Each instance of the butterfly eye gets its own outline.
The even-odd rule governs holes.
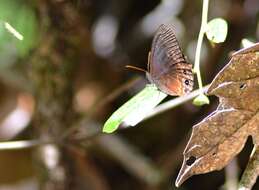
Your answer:
[[[189,84],[189,80],[185,80],[184,82],[188,87]]]

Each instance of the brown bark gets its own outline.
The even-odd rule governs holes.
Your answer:
[[[68,53],[70,47],[66,46],[64,41],[56,36],[44,34],[43,36],[41,45],[34,54],[30,64],[30,76],[33,83],[33,87],[36,105],[36,106],[33,124],[36,135],[39,139],[46,140],[51,140],[59,142],[60,136],[64,130],[70,126],[73,121],[74,115],[72,107],[72,90],[73,86],[72,83],[74,63],[71,61],[73,54]],[[48,145],[37,148],[39,149],[35,151],[35,157],[37,160],[37,173],[39,177],[40,185],[41,189],[54,189],[56,190],[71,189],[71,181],[73,173],[73,162],[65,147],[66,146],[52,145]],[[57,155],[57,157],[47,156],[50,150],[54,151]],[[55,161],[55,165],[49,165],[48,161]],[[63,57],[64,54],[68,57]]]

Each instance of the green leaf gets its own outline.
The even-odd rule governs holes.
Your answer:
[[[17,15],[17,19],[14,26],[15,26],[15,30],[16,29],[24,36],[24,40],[22,41],[16,41],[17,43],[17,47],[20,54],[22,56],[26,55],[29,51],[30,49],[34,47],[37,41],[37,20],[34,12],[32,8],[28,6],[22,5]]]
[[[247,48],[253,45],[254,45],[255,42],[253,42],[250,40],[245,38],[243,39],[242,39],[241,43],[244,48]]]
[[[207,104],[211,103],[210,102],[209,99],[206,95],[202,94],[199,95],[193,100],[193,104],[197,106],[201,106]]]
[[[117,111],[115,111],[105,123],[103,128],[103,132],[107,133],[111,133],[115,131],[123,121],[127,126],[134,126],[138,123],[157,105],[164,99],[167,95],[157,89],[155,85],[147,85],[145,88],[120,107]]]
[[[215,43],[221,43],[225,41],[227,36],[228,29],[228,25],[227,23],[224,19],[220,18],[216,18],[212,20],[207,24],[206,31],[207,38],[212,42]]]

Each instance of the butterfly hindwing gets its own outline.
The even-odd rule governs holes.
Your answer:
[[[170,25],[161,25],[158,30],[153,40],[150,57],[149,70],[149,78],[151,82],[155,83],[160,90],[170,95],[182,95],[191,91],[193,86],[193,82],[192,65],[187,62],[181,50],[175,35],[173,29]]]

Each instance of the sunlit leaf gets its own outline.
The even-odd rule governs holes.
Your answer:
[[[227,36],[228,28],[227,22],[224,19],[220,18],[216,18],[212,20],[207,24],[206,33],[207,37],[211,42],[216,43],[220,43],[224,42]]]
[[[253,42],[248,39],[244,38],[245,39],[242,39],[241,43],[244,48],[246,48],[251,46],[255,43]]]
[[[142,120],[150,111],[164,99],[167,95],[158,90],[155,85],[147,85],[144,89],[119,108],[118,110],[114,112],[106,122],[103,128],[103,132],[110,133],[114,132],[119,126],[122,122],[126,124],[128,126],[134,126]]]
[[[206,95],[202,94],[199,95],[193,100],[193,104],[197,106],[201,106],[207,104],[211,103],[210,102],[209,99]]]
[[[222,169],[241,151],[244,146],[248,136],[252,136],[255,147],[259,146],[259,72],[259,42],[247,48],[242,49],[235,53],[233,55],[230,61],[217,75],[212,82],[207,92],[210,95],[216,95],[219,99],[219,103],[218,107],[215,111],[193,127],[192,134],[183,154],[184,154],[184,160],[176,181],[176,186],[180,185],[191,176]]]

